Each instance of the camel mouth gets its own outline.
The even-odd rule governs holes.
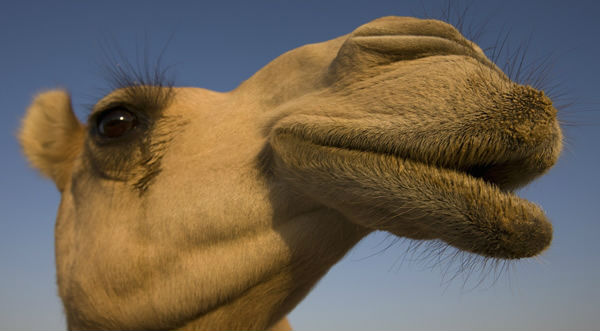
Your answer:
[[[296,184],[312,196],[331,195],[325,198],[329,207],[337,208],[348,201],[352,206],[363,197],[354,192],[376,192],[378,198],[390,200],[391,210],[401,211],[398,216],[391,213],[376,218],[389,219],[389,223],[367,224],[375,229],[387,231],[398,236],[422,240],[437,239],[459,249],[490,258],[515,259],[531,257],[539,254],[549,246],[552,239],[552,226],[539,206],[515,195],[511,189],[528,181],[539,172],[529,173],[515,177],[514,170],[521,162],[516,160],[489,164],[473,164],[456,168],[432,164],[410,157],[352,146],[320,142],[286,130],[278,130],[271,139],[271,144],[277,155],[277,166],[286,178],[298,178]],[[350,219],[354,218],[363,211],[358,209],[347,214]],[[347,173],[343,176],[331,178],[332,173]],[[369,213],[373,212],[370,206],[364,206]],[[363,185],[369,185],[367,191]]]
[[[504,192],[511,192],[525,186],[535,178],[546,172],[547,168],[526,169],[524,165],[529,163],[530,160],[534,160],[536,156],[532,156],[500,162],[487,163],[483,162],[466,165],[459,167],[455,167],[442,165],[441,168],[457,171],[471,177],[481,180],[489,185],[493,185]],[[418,159],[413,161],[419,162]]]
[[[496,174],[502,174],[512,166],[508,163],[501,164],[476,164],[463,168],[456,169],[450,168],[445,169],[455,170],[466,175],[474,178],[479,179],[488,184],[497,186],[501,190],[506,192],[511,191],[516,187],[506,185],[507,182],[509,182],[508,178],[501,175],[493,175]]]

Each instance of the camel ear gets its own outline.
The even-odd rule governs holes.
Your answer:
[[[24,153],[32,166],[38,169],[41,173],[54,181],[58,189],[62,192],[69,180],[72,166],[81,149],[84,136],[84,127],[75,116],[72,109],[70,98],[66,91],[60,90],[53,90],[38,94],[28,109],[23,121],[18,137]]]

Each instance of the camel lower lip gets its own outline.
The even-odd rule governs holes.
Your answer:
[[[538,254],[548,247],[552,238],[552,227],[540,207],[518,196],[514,193],[501,187],[494,182],[484,178],[475,176],[468,172],[433,167],[432,171],[438,174],[430,177],[446,181],[446,188],[451,187],[449,191],[460,197],[465,197],[464,202],[477,201],[477,204],[463,205],[462,212],[466,215],[465,220],[471,224],[463,227],[459,236],[449,235],[447,231],[456,226],[454,225],[447,227],[440,233],[439,238],[451,245],[467,251],[490,257],[510,259],[530,257]]]

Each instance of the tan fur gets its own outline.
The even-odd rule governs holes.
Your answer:
[[[40,172],[54,181],[61,192],[71,176],[71,167],[80,150],[81,143],[84,138],[84,130],[72,111],[70,99],[67,93],[61,90],[55,90],[39,94],[27,111],[19,136],[24,152],[32,166],[40,170]]]
[[[219,93],[197,88],[176,88],[151,99],[158,87],[138,86],[116,90],[97,103],[86,128],[75,120],[65,91],[41,93],[27,112],[20,138],[27,157],[40,171],[54,180],[63,194],[56,225],[56,256],[59,291],[65,307],[69,329],[290,329],[285,316],[304,298],[317,281],[362,238],[375,230],[384,230],[401,237],[444,242],[461,250],[492,258],[515,259],[537,255],[550,245],[553,229],[540,208],[510,192],[550,169],[560,154],[562,136],[551,101],[540,91],[511,82],[478,48],[445,22],[388,16],[357,28],[352,34],[321,43],[303,46],[280,56],[232,92]],[[126,137],[106,141],[97,134],[98,118],[116,106],[144,118]]]

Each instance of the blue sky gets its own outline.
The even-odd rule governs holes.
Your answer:
[[[147,44],[150,54],[157,55],[170,38],[163,62],[173,66],[176,85],[196,86],[222,91],[231,90],[281,53],[307,43],[323,41],[342,35],[375,18],[388,15],[415,16],[436,15],[445,5],[445,1],[362,1],[216,1],[208,3],[197,1],[73,1],[5,2],[0,13],[0,108],[6,119],[0,122],[0,149],[4,156],[0,173],[0,297],[0,329],[22,330],[39,329],[64,329],[65,324],[55,285],[53,246],[54,219],[60,196],[52,184],[27,167],[14,137],[25,109],[35,93],[49,88],[63,87],[70,90],[78,116],[84,117],[88,107],[107,91],[100,64],[107,46],[119,44],[125,56],[135,61],[135,52]],[[408,246],[399,242],[384,250],[389,241],[384,234],[375,234],[363,241],[321,281],[314,291],[290,315],[291,324],[298,330],[334,329],[357,330],[591,330],[600,327],[600,239],[600,176],[597,171],[600,160],[600,67],[598,63],[600,26],[597,16],[600,6],[595,1],[473,1],[466,22],[487,22],[485,33],[479,42],[482,47],[493,46],[500,32],[509,32],[509,43],[513,48],[530,39],[527,55],[529,61],[551,56],[550,85],[557,84],[554,95],[565,94],[558,103],[572,102],[570,106],[560,111],[560,119],[565,122],[566,148],[556,167],[546,175],[520,191],[520,195],[541,205],[553,222],[555,231],[553,246],[541,257],[516,263],[494,283],[489,277],[481,286],[475,286],[480,277],[477,273],[448,282],[453,273],[441,267],[429,268],[426,263],[401,262]]]

